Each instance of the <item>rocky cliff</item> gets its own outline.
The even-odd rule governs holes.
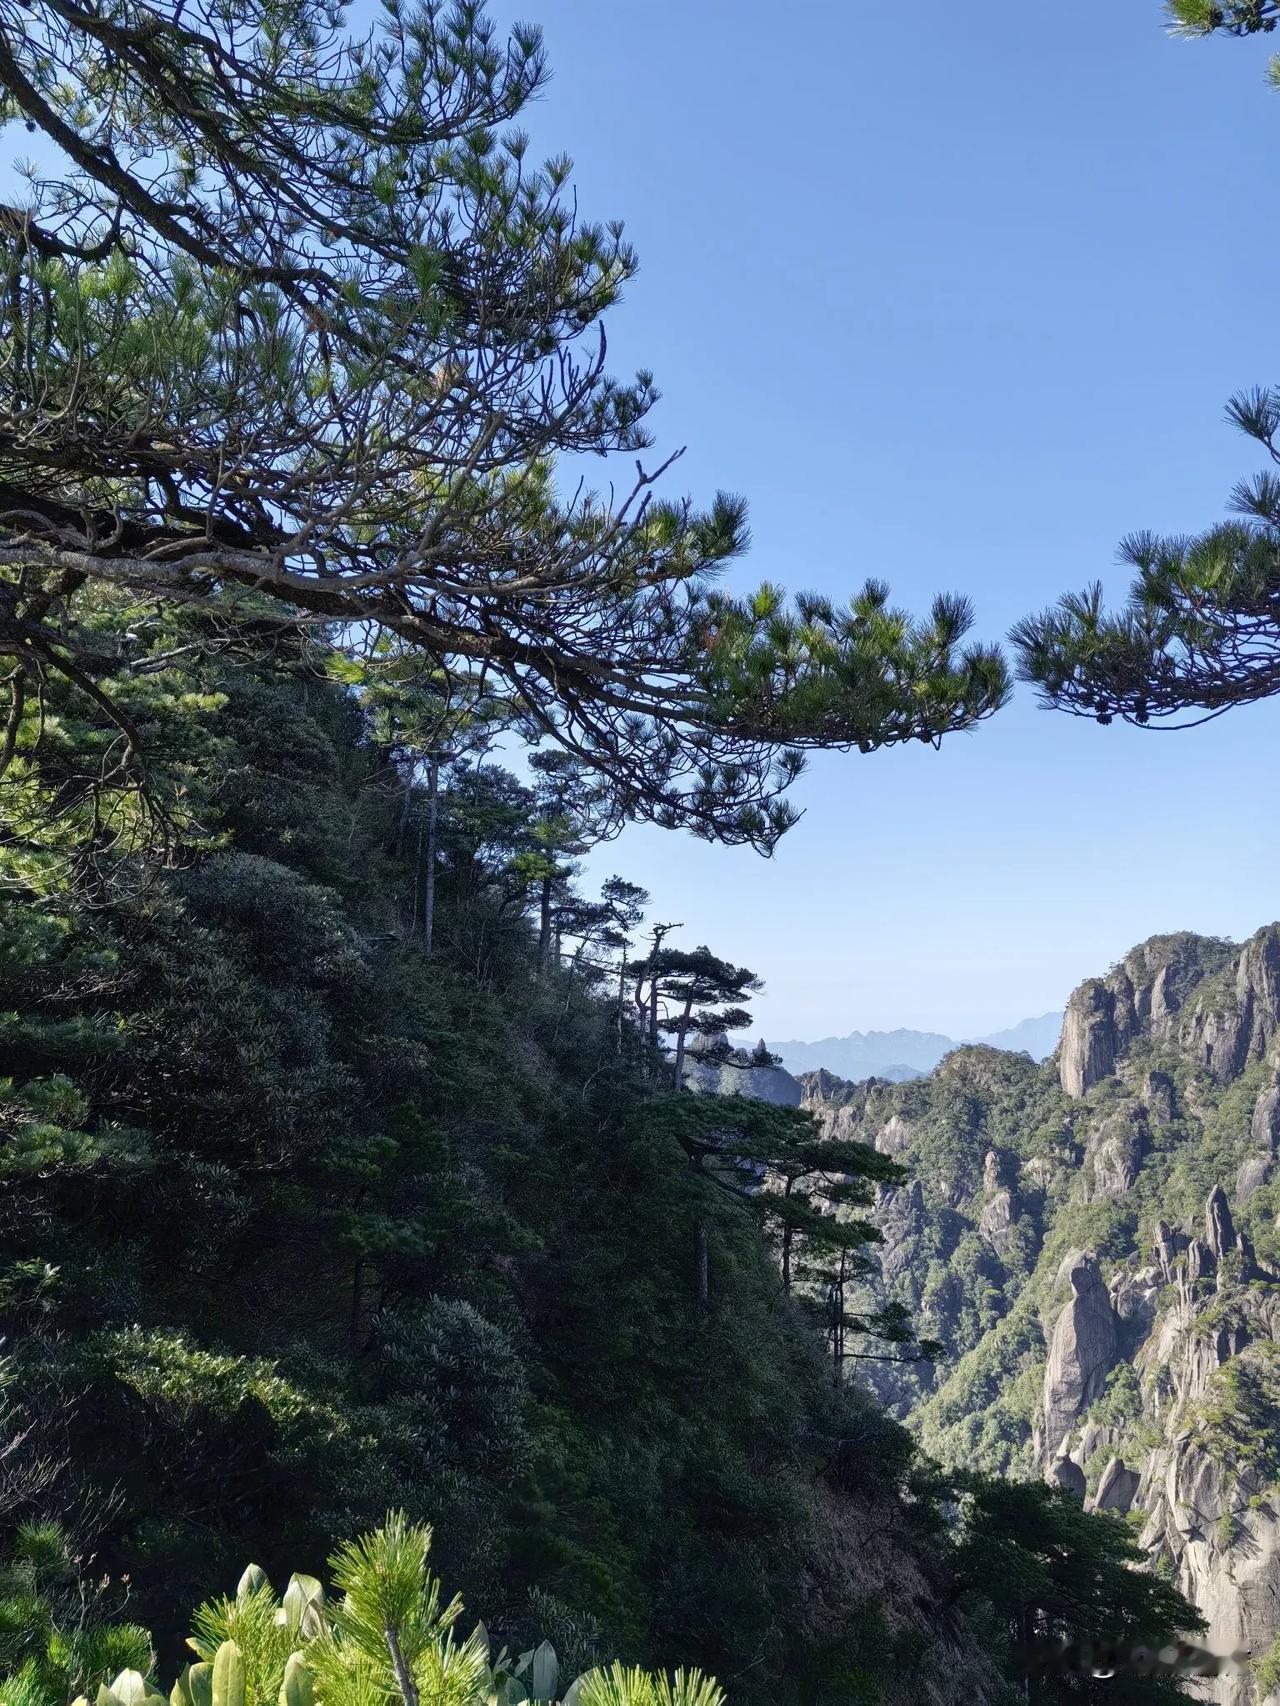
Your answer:
[[[732,1062],[707,1062],[691,1054],[684,1061],[682,1081],[685,1088],[698,1094],[716,1094],[730,1096],[746,1096],[782,1106],[800,1107],[804,1090],[799,1080],[780,1066],[760,1066]]]
[[[830,1134],[870,1141],[910,1169],[910,1183],[880,1195],[880,1295],[907,1303],[924,1335],[948,1348],[937,1367],[879,1368],[872,1377],[883,1397],[941,1461],[1052,1479],[1134,1526],[1153,1568],[1170,1573],[1208,1620],[1207,1644],[1221,1652],[1250,1650],[1253,1663],[1214,1683],[1205,1697],[1226,1706],[1279,1706],[1280,1644],[1280,1065],[1280,926],[1268,926],[1242,946],[1183,934],[1152,939],[1070,998],[1058,1054],[1044,1065],[986,1048],[959,1049],[919,1083],[847,1085],[825,1073],[804,1078],[805,1101]]]

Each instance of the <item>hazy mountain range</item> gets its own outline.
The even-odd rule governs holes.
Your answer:
[[[813,1041],[788,1041],[769,1044],[788,1070],[796,1074],[823,1068],[853,1083],[871,1077],[901,1081],[929,1073],[943,1057],[964,1042],[1029,1053],[1037,1061],[1044,1060],[1057,1046],[1062,1023],[1061,1011],[1026,1019],[1009,1029],[981,1037],[953,1038],[942,1034],[906,1029],[860,1032]]]

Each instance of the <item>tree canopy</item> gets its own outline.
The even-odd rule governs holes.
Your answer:
[[[646,461],[654,380],[610,376],[602,320],[637,267],[621,227],[579,217],[565,158],[535,164],[514,122],[548,77],[538,31],[519,25],[504,39],[479,6],[388,1],[366,38],[349,36],[340,10],[316,0],[99,5],[83,0],[0,6],[0,111],[55,145],[22,206],[0,210],[0,574],[0,647],[9,658],[10,756],[28,703],[56,673],[114,718],[118,743],[96,784],[139,788],[146,755],[114,683],[137,667],[126,633],[109,644],[85,620],[80,593],[89,581],[117,587],[144,625],[158,602],[198,603],[228,648],[245,634],[335,634],[373,666],[419,667],[441,692],[498,698],[527,739],[552,739],[604,773],[628,813],[767,850],[794,817],[781,797],[808,748],[871,748],[965,729],[1001,706],[1008,684],[998,651],[966,643],[972,612],[963,597],[940,596],[921,622],[893,609],[884,585],[872,580],[845,607],[769,587],[738,597],[715,583],[748,541],[743,501],[721,494],[705,509],[654,490],[674,456]],[[626,477],[593,490],[581,457],[628,457]]]
[[[1174,1634],[1204,1629],[1204,1621],[1177,1590],[1152,1573],[1136,1568],[1145,1556],[1121,1518],[1087,1513],[1078,1500],[1064,1490],[1033,1482],[999,1481],[966,1475],[958,1480],[964,1534],[957,1552],[957,1578],[963,1592],[979,1594],[1006,1628],[1008,1638],[1029,1671],[1026,1698],[1043,1704],[1084,1700],[1102,1706],[1138,1706],[1186,1699],[1177,1667],[1156,1667],[1155,1654]]]
[[[1226,418],[1265,450],[1271,467],[1238,483],[1228,501],[1232,518],[1193,536],[1163,536],[1150,530],[1133,533],[1119,545],[1119,562],[1136,572],[1125,602],[1117,611],[1106,610],[1099,581],[1018,623],[1010,635],[1023,679],[1037,686],[1046,705],[1107,724],[1118,718],[1138,726],[1186,726],[1280,692],[1280,411],[1280,388],[1258,387],[1231,397]],[[1178,33],[1202,37],[1219,32],[1241,36],[1275,31],[1280,12],[1275,0],[1239,0],[1222,6],[1206,0],[1169,0],[1168,12]],[[1280,56],[1272,64],[1272,79],[1280,85]]]
[[[1137,571],[1126,602],[1116,613],[1106,611],[1100,582],[1015,626],[1011,636],[1023,678],[1037,685],[1048,705],[1107,724],[1118,717],[1140,726],[1173,720],[1200,721],[1280,692],[1280,474],[1270,470],[1237,484],[1230,502],[1236,517],[1191,537],[1136,533],[1121,543],[1120,560]],[[1276,468],[1280,468],[1280,390],[1261,389],[1232,398],[1228,418],[1264,447]]]

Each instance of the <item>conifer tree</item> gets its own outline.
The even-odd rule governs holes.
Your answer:
[[[748,540],[742,500],[722,494],[704,508],[655,490],[674,457],[647,459],[653,378],[609,375],[602,322],[636,269],[621,227],[579,218],[564,158],[536,164],[514,122],[548,79],[539,32],[519,25],[504,40],[480,6],[395,0],[361,38],[325,0],[190,0],[183,6],[37,0],[0,10],[0,112],[51,142],[19,205],[0,210],[0,654],[5,660],[0,770],[39,737],[38,707],[53,679],[74,687],[114,731],[105,767],[78,782],[109,814],[145,798],[156,817],[174,808],[122,685],[147,664],[127,636],[95,625],[87,589],[106,586],[139,621],[162,605],[198,605],[229,656],[248,635],[265,646],[325,635],[380,671],[388,635],[457,693],[498,697],[530,741],[552,740],[601,773],[628,814],[768,851],[795,816],[782,797],[808,750],[937,741],[992,714],[1008,694],[1001,655],[965,641],[973,618],[964,598],[941,596],[921,622],[892,609],[885,586],[871,581],[841,609],[823,598],[729,594],[715,580]],[[557,455],[625,455],[629,476],[606,493],[556,484]]]
[[[618,1051],[622,1051],[625,1025],[626,983],[629,966],[628,957],[632,944],[632,933],[641,922],[651,897],[647,890],[615,874],[607,879],[601,888],[601,906],[604,915],[597,935],[601,946],[617,954],[616,976],[617,980],[616,1016]]]
[[[1121,541],[1118,560],[1135,573],[1126,600],[1117,611],[1106,610],[1099,582],[1018,623],[1010,634],[1022,678],[1038,687],[1045,705],[1106,724],[1118,718],[1137,726],[1190,726],[1280,692],[1280,388],[1262,386],[1234,395],[1227,405],[1227,419],[1264,450],[1270,467],[1238,483],[1228,499],[1231,518],[1191,537],[1138,532]],[[1198,37],[1222,32],[1238,36],[1274,32],[1280,14],[1274,0],[1240,0],[1220,5],[1207,0],[1169,0],[1168,13],[1177,32]],[[1272,62],[1272,80],[1280,87],[1280,58]]]
[[[687,1039],[692,1034],[713,1035],[744,1028],[752,1022],[749,1011],[734,1005],[748,995],[763,990],[762,981],[748,968],[733,966],[702,945],[691,951],[662,948],[650,969],[658,991],[674,1008],[658,1027],[677,1040],[672,1081],[677,1089],[681,1088]]]
[[[1003,1626],[1011,1658],[1025,1670],[1024,1697],[1043,1706],[1083,1702],[1098,1706],[1172,1706],[1188,1697],[1173,1667],[1157,1675],[1156,1653],[1205,1625],[1203,1619],[1177,1590],[1152,1571],[1136,1568],[1145,1558],[1123,1519],[1088,1512],[1070,1492],[1040,1483],[957,1477],[962,1536],[955,1561],[959,1591],[989,1604]],[[1054,1643],[1073,1644],[1055,1654]],[[1134,1648],[1146,1647],[1145,1664]]]
[[[538,975],[546,977],[551,964],[555,919],[554,896],[576,869],[573,859],[620,828],[616,804],[599,774],[567,751],[536,752],[530,762],[536,778],[533,790],[539,815],[533,826],[531,850],[522,858],[521,868],[534,885],[538,898]]]
[[[649,954],[629,965],[628,969],[635,980],[635,1003],[641,1018],[649,1050],[656,1067],[658,1053],[660,988],[663,950],[663,944],[672,931],[683,927],[677,922],[655,922],[649,927]]]
[[[860,1251],[880,1237],[872,1222],[848,1215],[849,1208],[870,1206],[875,1183],[898,1183],[905,1176],[898,1166],[866,1144],[820,1140],[813,1117],[805,1110],[772,1104],[756,1098],[705,1096],[676,1091],[647,1103],[643,1115],[647,1124],[682,1147],[696,1181],[700,1202],[694,1230],[694,1271],[700,1302],[709,1299],[709,1211],[715,1198],[727,1198],[766,1229],[775,1233],[782,1258],[784,1290],[792,1286],[791,1255],[798,1239],[815,1248]]]
[[[1220,33],[1239,37],[1274,33],[1280,20],[1280,0],[1167,0],[1166,9],[1175,33],[1196,37]],[[1270,75],[1273,83],[1280,87],[1280,54],[1271,60]]]

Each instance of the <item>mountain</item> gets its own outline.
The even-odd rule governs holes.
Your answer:
[[[1058,1046],[1063,1020],[1062,1011],[1054,1011],[1032,1018],[1024,1019],[1011,1028],[979,1038],[965,1040],[986,1046],[1017,1052],[1028,1052],[1036,1061],[1042,1061],[1054,1052]]]
[[[805,1077],[805,1102],[830,1137],[867,1140],[906,1167],[906,1182],[880,1191],[875,1214],[883,1236],[874,1295],[906,1305],[920,1332],[946,1347],[937,1365],[874,1366],[867,1378],[942,1465],[1056,1482],[1095,1509],[1123,1515],[1152,1569],[1174,1580],[1207,1619],[1206,1646],[1223,1655],[1248,1648],[1254,1659],[1205,1685],[1220,1706],[1278,1706],[1280,1697],[1280,1206],[1280,925],[1267,926],[1242,946],[1186,934],[1153,938],[1069,999],[1059,1060],[1046,1064],[976,1045],[952,1053],[931,1077],[900,1085],[842,1083],[825,1072]]]
[[[889,1031],[853,1032],[843,1037],[830,1037],[815,1042],[793,1041],[771,1044],[787,1069],[794,1073],[827,1070],[853,1082],[872,1077],[898,1082],[931,1072],[947,1054],[963,1044],[944,1034],[902,1029]],[[1008,1030],[971,1040],[995,1048],[1029,1052],[1036,1061],[1046,1058],[1056,1048],[1062,1021],[1061,1012],[1024,1020]]]

